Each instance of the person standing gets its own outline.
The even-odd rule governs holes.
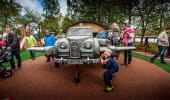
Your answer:
[[[123,33],[124,45],[127,46],[133,46],[134,31],[132,28],[130,28],[129,24],[125,23],[122,24],[123,29]],[[121,65],[126,65],[126,67],[129,67],[131,63],[132,59],[132,51],[130,50],[126,51],[124,51],[124,63]]]
[[[7,49],[12,49],[12,58],[10,60],[10,64],[12,69],[15,69],[16,68],[15,65],[13,57],[15,54],[16,60],[17,58],[18,64],[17,66],[20,70],[21,66],[21,62],[20,51],[20,45],[19,40],[16,34],[14,32],[13,34],[10,27],[6,27],[5,30],[8,35],[7,34],[6,41],[6,45],[2,47],[5,48],[7,47]]]
[[[45,47],[50,46],[54,46],[55,42],[55,38],[54,35],[50,34],[49,31],[50,30],[45,30],[44,43]],[[47,57],[46,63],[47,62],[51,61],[50,60],[50,57]],[[53,59],[53,55],[52,53],[52,57]]]
[[[28,32],[25,34],[27,35],[25,41],[26,39],[26,46],[29,47],[35,47],[36,45],[36,39]],[[35,58],[35,52],[31,50],[30,49],[30,54],[33,61]]]
[[[44,36],[42,36],[40,42],[41,40],[41,45],[44,46]]]
[[[112,33],[111,39],[110,39],[112,43],[113,46],[120,46],[120,39],[119,35],[120,33],[120,29],[116,23],[113,23],[111,27]],[[119,51],[116,51],[116,56],[117,60],[121,60],[120,59],[119,57],[120,53]]]
[[[162,64],[166,64],[165,60],[164,62],[164,57],[166,50],[169,45],[168,37],[168,33],[170,33],[170,26],[168,27],[164,30],[164,31],[160,33],[157,39],[158,39],[158,53],[153,56],[150,60],[151,63],[154,63],[154,59],[155,59],[160,56],[160,60]]]
[[[149,37],[149,35],[145,37],[145,41],[143,47],[143,48],[146,53],[148,47],[149,48],[150,48],[149,45],[148,41]]]
[[[169,47],[167,49],[167,56],[170,56],[170,36],[168,37],[169,43]]]

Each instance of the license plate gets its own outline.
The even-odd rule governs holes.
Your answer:
[[[73,60],[67,60],[67,63],[70,64],[83,64],[83,61],[78,59],[73,59],[75,60],[71,59]]]

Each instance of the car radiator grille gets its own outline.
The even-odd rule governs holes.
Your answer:
[[[80,56],[80,48],[78,43],[76,42],[72,42],[70,46],[70,56],[73,58],[79,58]]]

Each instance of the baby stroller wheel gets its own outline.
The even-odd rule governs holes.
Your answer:
[[[8,78],[12,76],[12,71],[10,70],[5,70],[2,75],[3,78]]]

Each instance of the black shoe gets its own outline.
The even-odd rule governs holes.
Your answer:
[[[18,66],[19,69],[21,69],[21,66]]]
[[[150,59],[150,63],[155,63],[153,62],[155,61]]]
[[[21,65],[17,65],[18,68],[21,69]]]
[[[160,62],[163,64],[168,64],[165,62]]]
[[[32,58],[32,60],[35,60],[35,58]]]
[[[50,60],[46,60],[45,62],[50,62]]]
[[[14,68],[10,68],[13,70],[11,71],[16,71],[18,69]]]

